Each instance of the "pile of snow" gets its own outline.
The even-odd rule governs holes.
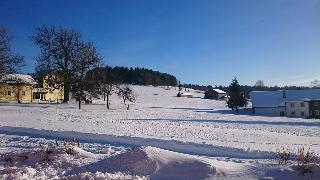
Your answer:
[[[246,160],[237,159],[204,157],[184,154],[153,147],[141,147],[130,149],[108,145],[81,143],[81,147],[73,146],[71,155],[67,155],[64,150],[63,142],[58,141],[58,145],[53,141],[40,138],[32,138],[25,136],[9,136],[0,134],[1,139],[0,144],[0,179],[69,179],[73,180],[82,179],[129,179],[140,180],[149,179],[153,180],[180,179],[196,180],[203,179],[244,179],[248,180],[255,179],[282,179],[286,180],[305,179],[320,179],[320,170],[319,165],[313,167],[313,174],[307,173],[303,175],[299,174],[299,169],[294,165],[279,165],[274,161],[257,161],[252,159]],[[51,153],[46,153],[45,149],[49,149]]]
[[[84,168],[92,172],[96,171],[113,173],[118,172],[129,172],[129,174],[141,176],[148,176],[152,179],[202,179],[210,177],[216,174],[216,170],[213,166],[199,158],[192,157],[187,155],[177,153],[153,147],[147,147],[143,148],[136,148],[132,150],[126,152],[103,160],[88,166]]]

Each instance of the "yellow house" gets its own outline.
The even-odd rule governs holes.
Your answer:
[[[7,75],[2,75],[0,79],[0,102],[20,102],[18,103],[32,102],[32,93],[33,87],[36,83],[36,82],[30,75],[16,74],[5,74]]]
[[[48,76],[44,76],[46,77],[43,80],[42,87],[34,88],[33,89],[33,101],[36,102],[62,102],[64,98],[64,88],[62,87],[58,87],[50,86],[48,82]]]

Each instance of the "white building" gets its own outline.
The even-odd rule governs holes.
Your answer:
[[[268,91],[252,91],[250,94],[252,105],[253,113],[258,114],[264,115],[279,116],[284,116],[303,117],[307,117],[310,115],[309,111],[309,100],[315,100],[320,99],[320,89],[308,89],[306,90],[290,90]],[[302,104],[303,101],[303,106]]]
[[[309,102],[308,100],[305,100],[301,101],[288,101],[284,104],[286,104],[286,112],[285,114],[289,117],[309,117]]]

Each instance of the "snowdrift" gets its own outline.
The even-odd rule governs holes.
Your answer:
[[[145,176],[150,176],[151,179],[202,179],[210,177],[216,174],[216,168],[207,162],[204,161],[199,158],[194,158],[187,155],[177,153],[153,147],[146,147],[142,148],[136,148],[127,152],[99,161],[83,168],[91,172],[96,172],[96,171],[113,173],[120,172],[126,172],[132,175]]]

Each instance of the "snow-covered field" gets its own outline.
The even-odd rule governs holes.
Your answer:
[[[202,99],[203,94],[192,91],[194,98],[176,98],[177,91],[174,87],[169,90],[159,87],[132,86],[137,95],[137,101],[130,105],[130,110],[126,110],[126,107],[116,95],[111,98],[111,110],[107,109],[102,100],[96,100],[90,105],[83,105],[81,110],[77,109],[77,103],[61,104],[0,104],[0,117],[1,151],[2,157],[0,165],[2,178],[23,177],[82,179],[91,178],[114,179],[143,179],[147,178],[158,179],[170,179],[170,175],[176,179],[187,179],[219,178],[232,179],[257,179],[264,176],[294,178],[299,179],[303,177],[295,174],[294,166],[289,165],[280,170],[274,159],[276,151],[282,147],[291,148],[294,153],[300,147],[304,147],[316,153],[320,153],[320,121],[315,119],[307,119],[259,116],[251,114],[249,109],[243,110],[238,114],[226,108],[226,102]],[[77,153],[73,156],[66,155],[63,151],[63,147],[55,145],[52,160],[43,162],[40,158],[41,144],[47,145],[56,140],[60,141],[65,138],[77,138],[82,144],[81,149],[76,149]],[[17,156],[11,164],[3,160],[9,157]],[[20,153],[28,154],[27,160],[19,158]],[[126,148],[145,146],[131,150],[126,150]],[[320,178],[318,172],[312,178]]]

